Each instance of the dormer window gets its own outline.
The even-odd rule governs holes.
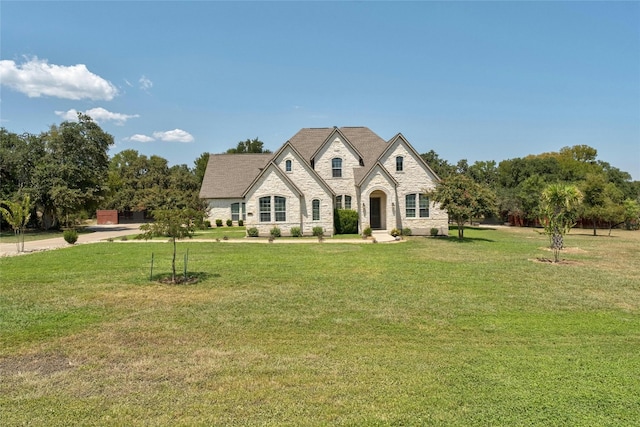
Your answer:
[[[402,172],[403,170],[403,157],[401,156],[397,156],[396,159],[396,171],[398,172]]]
[[[343,177],[342,176],[342,159],[340,158],[333,158],[332,161],[332,177],[337,178]]]
[[[286,160],[285,164],[285,168],[286,172],[291,172],[292,170],[292,161],[290,160]]]

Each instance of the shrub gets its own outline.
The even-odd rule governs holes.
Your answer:
[[[241,218],[238,222],[238,226],[242,227],[243,225],[244,227],[244,222]]]
[[[63,236],[64,240],[68,243],[73,245],[77,242],[78,238],[78,234],[76,230],[74,229],[69,229],[64,231]]]
[[[229,227],[231,227],[233,224],[232,220],[230,219],[229,218],[226,222],[226,225]]]
[[[402,229],[402,235],[405,236],[411,236],[412,234],[412,230],[410,228],[406,227]]]
[[[123,241],[128,241],[128,237],[126,236],[122,236],[120,240]]]
[[[206,228],[210,228],[211,226],[211,221],[209,220],[205,220],[204,223],[204,227]]]
[[[315,226],[317,227],[313,227],[312,232],[313,236],[318,237],[320,237],[324,235],[324,229],[320,226]]]
[[[431,228],[430,231],[430,235],[433,237],[437,236],[439,232],[438,228]]]
[[[357,233],[358,225],[358,214],[355,210],[347,209],[338,209],[334,211],[334,221],[336,228],[336,234],[353,234]]]
[[[399,229],[395,228],[393,228],[390,232],[390,233],[393,237],[397,237],[397,236],[401,235],[401,231]]]
[[[252,227],[247,230],[247,235],[250,237],[258,237],[259,235],[258,229],[256,227]]]
[[[371,237],[372,233],[372,231],[371,227],[366,227],[363,231],[363,235],[367,237]]]
[[[279,227],[275,226],[270,230],[270,235],[275,238],[277,237],[281,237],[281,231]]]
[[[301,237],[302,235],[300,227],[292,227],[290,231],[291,236],[294,237]]]
[[[222,227],[223,223],[224,222],[220,219],[216,219],[215,222],[217,227]]]

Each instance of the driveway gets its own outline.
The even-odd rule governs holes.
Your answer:
[[[80,244],[93,243],[111,238],[116,238],[128,235],[136,234],[140,232],[139,228],[141,224],[120,224],[118,225],[99,225],[87,227],[87,230],[91,230],[91,233],[80,233],[76,244]],[[27,241],[24,246],[25,252],[18,253],[16,243],[0,243],[0,256],[11,256],[36,252],[46,250],[61,248],[71,246],[61,237],[42,240]]]

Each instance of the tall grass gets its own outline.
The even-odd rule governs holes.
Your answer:
[[[637,425],[640,408],[640,316],[640,234],[621,232],[613,238],[569,234],[564,265],[537,262],[537,258],[550,257],[545,237],[529,229],[467,229],[465,241],[414,237],[400,244],[356,245],[350,244],[266,245],[180,242],[179,251],[189,249],[189,268],[201,278],[196,285],[170,286],[148,281],[151,251],[159,273],[169,271],[171,247],[160,243],[94,244],[0,260],[0,417],[5,425],[352,425]]]

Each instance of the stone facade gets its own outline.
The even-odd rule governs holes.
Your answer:
[[[200,196],[209,200],[210,218],[230,219],[230,203],[246,203],[246,228],[256,227],[261,235],[268,235],[273,227],[280,228],[282,235],[289,235],[293,227],[299,227],[304,235],[311,235],[314,227],[322,227],[326,236],[334,234],[333,213],[338,204],[343,208],[350,202],[350,208],[358,212],[360,233],[367,228],[388,230],[410,228],[413,235],[428,235],[435,228],[441,236],[448,234],[448,214],[435,203],[426,200],[424,192],[435,187],[438,178],[403,136],[399,134],[386,142],[366,128],[323,128],[302,130],[270,157],[251,159],[255,171],[251,183],[247,176],[240,176],[241,172],[230,168],[227,173],[239,175],[233,182],[243,181],[246,190],[235,197],[211,197],[217,194],[204,187],[216,183],[213,169],[221,167],[219,163],[208,166]],[[285,210],[276,214],[276,198]],[[238,160],[234,158],[216,158],[214,162]]]

